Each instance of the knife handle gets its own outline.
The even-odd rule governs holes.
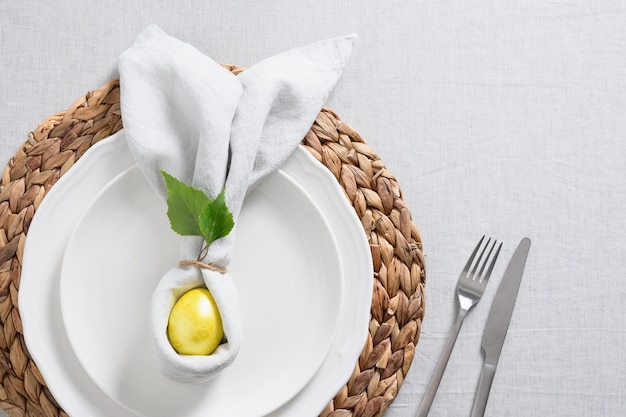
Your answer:
[[[471,417],[480,417],[484,416],[485,411],[491,387],[496,371],[496,366],[489,363],[484,363],[480,375],[477,389],[471,413]]]

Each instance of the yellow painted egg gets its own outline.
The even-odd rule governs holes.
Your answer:
[[[188,355],[209,355],[218,347],[224,335],[222,322],[218,308],[212,295],[206,288],[195,288],[185,293],[175,304],[169,316],[167,332],[169,340],[172,346],[179,354]]]

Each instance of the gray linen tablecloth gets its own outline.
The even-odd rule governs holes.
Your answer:
[[[414,414],[445,342],[455,314],[454,289],[458,273],[477,238],[486,232],[504,241],[502,259],[508,260],[520,238],[530,236],[533,245],[488,405],[487,416],[621,416],[626,414],[626,192],[626,7],[620,0],[520,1],[330,1],[160,1],[87,2],[75,0],[56,2],[27,0],[0,4],[0,160],[5,164],[39,122],[116,75],[117,57],[147,24],[156,23],[174,36],[199,47],[218,60],[246,66],[277,52],[325,38],[355,32],[361,35],[350,63],[329,104],[363,136],[397,178],[424,241],[428,269],[426,318],[412,369],[387,417],[408,417]],[[431,416],[468,416],[482,361],[480,342],[489,307],[506,265],[500,261],[483,300],[466,320],[431,411]]]

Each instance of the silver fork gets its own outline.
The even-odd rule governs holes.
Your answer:
[[[497,241],[495,239],[490,247],[491,238],[482,246],[485,236],[483,236],[476,246],[468,260],[459,277],[456,289],[459,305],[459,310],[450,335],[417,413],[415,417],[423,417],[427,416],[441,380],[464,319],[470,309],[481,299],[501,248],[502,244],[499,245],[494,253]],[[480,254],[476,259],[476,256],[480,249]]]

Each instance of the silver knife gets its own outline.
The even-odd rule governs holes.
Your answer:
[[[531,242],[529,238],[523,238],[514,253],[505,272],[492,304],[485,328],[482,344],[482,348],[485,353],[485,358],[480,376],[472,410],[471,417],[483,416],[485,411],[490,390],[502,348],[512,315]]]

